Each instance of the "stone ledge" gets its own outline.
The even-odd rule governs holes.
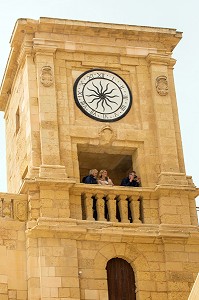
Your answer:
[[[146,243],[149,238],[149,240],[158,239],[162,239],[166,242],[169,242],[170,239],[176,239],[176,242],[193,238],[193,241],[197,236],[197,245],[199,242],[199,226],[172,225],[162,224],[158,225],[154,224],[124,224],[113,222],[101,222],[89,221],[70,219],[64,219],[40,218],[36,221],[28,222],[27,227],[26,234],[30,237],[51,237],[68,238],[80,240],[85,239],[85,237],[90,240],[94,239],[101,240],[105,239],[110,240],[119,236],[121,240],[126,237],[133,239],[141,239],[143,243]]]

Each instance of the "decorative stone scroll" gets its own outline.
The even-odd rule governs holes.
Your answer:
[[[168,94],[168,81],[166,76],[162,75],[163,76],[158,76],[156,79],[156,89],[159,95],[164,96]]]
[[[20,221],[24,221],[27,220],[27,202],[25,201],[15,201],[14,217]]]
[[[100,142],[102,144],[108,144],[112,142],[115,139],[115,135],[113,129],[108,125],[106,126],[105,126],[102,128],[101,129],[99,133],[100,139],[101,137]]]
[[[51,66],[44,66],[43,68],[42,66],[40,77],[40,82],[44,85],[42,86],[49,87],[53,84],[53,72]]]

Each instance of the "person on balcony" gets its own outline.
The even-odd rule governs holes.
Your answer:
[[[119,185],[123,186],[127,186],[138,187],[141,185],[140,178],[138,178],[135,171],[133,171],[129,173],[128,177],[122,179],[121,184]]]
[[[97,178],[98,172],[98,170],[96,169],[92,169],[89,171],[89,175],[88,175],[84,177],[83,176],[82,182],[88,184],[98,184]]]
[[[108,177],[107,170],[100,170],[98,178],[98,184],[103,185],[109,185],[113,186],[113,184],[112,180]]]

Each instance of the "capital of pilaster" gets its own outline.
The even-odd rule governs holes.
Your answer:
[[[170,55],[164,54],[155,54],[151,53],[149,54],[148,54],[146,58],[147,62],[151,65],[165,65],[171,67],[175,66],[176,60],[170,57]]]
[[[185,173],[167,172],[161,172],[158,177],[158,184],[161,186],[169,185],[176,186],[188,186],[188,182]]]
[[[40,178],[47,178],[62,179],[66,179],[67,177],[65,166],[59,165],[45,165],[45,164],[40,166],[39,175]]]
[[[55,45],[53,45],[49,43],[45,40],[44,39],[34,38],[33,41],[33,47],[35,54],[35,56],[42,55],[48,56],[47,55],[53,56],[57,49],[57,46]]]
[[[25,40],[27,41],[24,41],[21,47],[20,53],[17,59],[17,62],[19,66],[23,61],[24,61],[27,56],[31,56],[32,54],[32,41],[31,41]]]

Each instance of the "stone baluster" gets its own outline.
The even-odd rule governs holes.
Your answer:
[[[130,200],[130,206],[131,212],[133,219],[133,223],[141,223],[141,220],[139,219],[140,217],[140,200],[136,198],[134,200],[132,197],[128,200]]]
[[[84,199],[85,211],[86,216],[86,220],[94,220],[93,215],[93,200],[92,196],[94,196],[90,193],[87,193],[83,195]]]
[[[128,216],[128,203],[126,199],[127,198],[126,195],[120,195],[119,198],[119,203],[118,203],[120,214],[121,222],[124,223],[129,223]]]
[[[97,198],[97,206],[96,204],[97,212],[97,220],[100,221],[106,221],[105,216],[105,204],[104,195],[98,194],[96,198]]]
[[[108,200],[107,205],[108,211],[109,221],[114,222],[118,222],[118,220],[116,218],[116,202],[115,195],[110,195],[110,193],[107,197],[107,202]]]

